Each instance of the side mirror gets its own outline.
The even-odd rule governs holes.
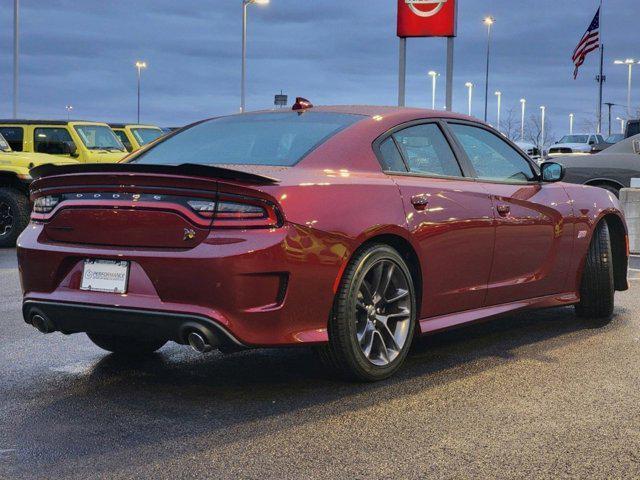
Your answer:
[[[77,157],[79,156],[75,142],[71,141],[67,141],[63,142],[63,153],[72,157]]]
[[[542,181],[547,182],[557,182],[562,181],[565,175],[565,170],[564,166],[555,162],[544,162],[541,166],[541,171]]]

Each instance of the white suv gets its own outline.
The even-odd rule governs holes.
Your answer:
[[[586,154],[591,153],[592,147],[597,144],[605,142],[601,134],[578,134],[576,135],[565,135],[549,149],[549,155],[558,154],[573,154],[571,153]]]

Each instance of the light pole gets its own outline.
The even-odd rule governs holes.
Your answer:
[[[541,111],[541,135],[540,144],[541,142],[540,149],[542,151],[544,151],[545,137],[545,119],[546,109],[545,105],[540,107]]]
[[[141,71],[147,68],[146,62],[142,61],[136,61],[135,66],[137,69],[137,123],[140,124],[140,112],[141,108],[140,107],[141,101],[140,103],[141,91]]]
[[[496,91],[495,94],[497,97],[497,124],[496,126],[498,131],[500,132],[501,109],[501,102],[502,92],[500,91]]]
[[[569,130],[569,134],[572,135],[573,133],[574,118],[574,114],[570,112],[569,117],[569,126],[570,126]]]
[[[67,119],[69,122],[70,118],[70,116],[72,109],[73,111],[73,106],[71,105],[66,105],[65,108],[67,112]]]
[[[18,94],[19,72],[19,0],[14,0],[14,20],[13,53],[13,119],[17,118],[18,114]]]
[[[621,132],[619,133],[624,134],[625,132],[625,119],[618,117],[616,117],[616,121],[617,120],[621,122]]]
[[[468,90],[468,115],[471,116],[472,114],[472,100],[474,84],[471,82],[467,82],[466,81],[465,86]]]
[[[436,88],[437,78],[441,75],[434,71],[429,71],[428,74],[432,79],[432,109],[435,110],[436,100]]]
[[[625,60],[615,60],[613,64],[622,65],[628,65],[628,83],[627,106],[627,115],[630,119],[632,115],[631,110],[631,100],[632,78],[632,72],[633,66],[640,63],[633,59],[629,58]]]
[[[247,43],[247,12],[249,4],[268,4],[270,0],[243,0],[242,36],[242,60],[241,83],[241,100],[240,111],[241,113],[245,112],[246,106],[246,65]]]
[[[521,141],[524,141],[525,118],[526,103],[526,99],[521,97],[520,101],[521,105]]]
[[[488,102],[489,80],[490,54],[492,25],[496,22],[494,18],[489,16],[484,19],[484,24],[487,25],[487,47],[486,66],[485,89],[485,99],[484,120],[486,123],[488,114]]]

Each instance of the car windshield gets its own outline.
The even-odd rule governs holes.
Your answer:
[[[589,136],[587,135],[567,135],[563,137],[562,137],[560,141],[557,143],[588,143]]]
[[[101,125],[76,125],[75,129],[85,146],[90,150],[108,150],[125,151],[123,144],[109,127]]]
[[[131,161],[148,164],[175,164],[190,163],[208,165],[231,164],[289,166],[294,165],[313,149],[341,130],[365,117],[358,115],[308,111],[304,112],[282,112],[245,114],[216,118],[195,125],[159,143]]]
[[[0,134],[0,151],[5,152],[10,152],[12,151],[10,146],[9,144],[4,137]]]
[[[148,144],[155,140],[163,135],[162,129],[154,128],[132,128],[131,130],[137,141],[141,146]]]

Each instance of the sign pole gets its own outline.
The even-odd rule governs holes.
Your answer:
[[[453,110],[452,104],[453,98],[453,82],[454,60],[454,37],[447,37],[447,52],[446,75],[446,101],[445,99],[446,110],[450,112]]]
[[[406,78],[406,49],[407,39],[404,37],[400,37],[399,42],[399,72],[398,95],[398,106],[403,107],[405,106]]]

